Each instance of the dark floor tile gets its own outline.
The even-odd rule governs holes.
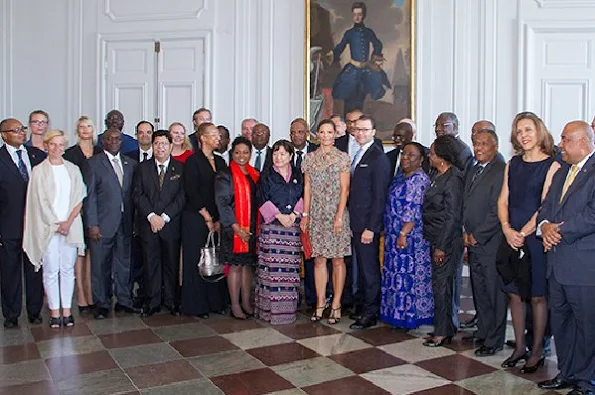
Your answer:
[[[300,323],[298,324],[275,327],[276,330],[283,334],[296,340],[308,338],[315,337],[330,335],[341,333],[340,331],[329,326],[323,325],[308,323]]]
[[[266,368],[229,375],[211,378],[211,381],[226,394],[240,394],[259,395],[288,389],[295,388],[291,383],[267,368]]]
[[[475,393],[464,388],[458,386],[454,384],[450,384],[443,386],[421,391],[415,392],[411,395],[475,395]]]
[[[456,354],[445,357],[427,360],[416,363],[419,366],[437,375],[445,378],[451,381],[456,381],[494,372],[496,369],[475,360],[459,354]]]
[[[163,341],[150,329],[145,329],[141,330],[137,330],[98,336],[98,337],[107,349],[135,346],[139,345],[157,343]]]
[[[5,387],[0,387],[0,395],[57,395],[59,394],[52,381],[50,380],[48,381],[41,381],[24,384],[20,385],[16,385]]]
[[[252,329],[257,329],[265,327],[260,323],[254,319],[240,320],[229,318],[213,320],[206,320],[202,322],[215,331],[220,334],[224,334]]]
[[[197,356],[210,354],[237,349],[239,348],[225,338],[218,336],[211,337],[207,337],[194,339],[175,341],[169,344],[176,349],[181,355],[188,358]]]
[[[405,364],[406,362],[383,351],[376,348],[370,348],[368,349],[358,350],[346,353],[333,355],[329,356],[330,359],[358,374],[362,374],[371,371]]]
[[[402,333],[392,333],[392,328],[388,326],[381,326],[383,327],[370,328],[365,330],[355,331],[349,334],[366,342],[375,346],[379,346],[389,344],[401,342],[406,340],[410,340],[415,338],[414,336]]]
[[[147,318],[142,318],[145,324],[151,327],[160,327],[164,326],[184,324],[189,323],[198,322],[198,318],[187,316],[174,316],[168,313],[164,313],[162,314],[157,314]]]
[[[50,325],[42,325],[29,328],[32,334],[32,335],[36,342],[39,341],[49,340],[54,338],[67,337],[88,336],[93,334],[85,323],[80,323],[78,322],[72,327],[67,328],[63,327],[59,329],[53,329],[48,326]]]
[[[5,347],[0,348],[0,364],[6,364],[17,363],[22,361],[41,358],[39,351],[35,343],[27,343],[23,345],[17,345]]]
[[[463,337],[471,336],[474,333],[470,331],[458,331],[457,335],[453,339],[451,344],[447,344],[446,347],[454,351],[459,352],[467,351],[467,350],[479,348],[482,345],[462,340]]]
[[[200,373],[187,361],[183,360],[177,360],[159,364],[133,367],[125,370],[137,387],[141,389],[165,385],[171,383],[189,380],[196,379],[201,377]]]
[[[329,394],[354,395],[366,394],[367,395],[378,395],[391,394],[383,389],[376,386],[370,382],[358,376],[352,376],[350,377],[334,380],[319,384],[302,388],[302,390],[311,395],[325,395]]]
[[[508,372],[515,375],[534,382],[537,383],[541,381],[548,380],[556,376],[559,372],[557,368],[557,363],[547,359],[546,358],[544,366],[540,367],[534,374],[524,374],[519,370],[524,366],[521,362],[516,368],[507,369]]]
[[[46,359],[45,362],[53,379],[57,381],[73,376],[105,370],[116,369],[118,367],[107,351],[93,352],[95,353],[59,357]]]
[[[247,350],[247,352],[261,361],[268,366],[278,365],[304,359],[319,357],[320,355],[312,350],[297,343],[289,343],[287,344],[283,344],[257,348]]]

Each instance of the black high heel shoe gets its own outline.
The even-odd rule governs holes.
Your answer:
[[[535,373],[538,369],[540,367],[544,365],[545,361],[545,357],[542,356],[537,362],[535,365],[531,366],[527,366],[527,364],[526,364],[521,368],[520,372],[526,374],[531,374]]]
[[[321,320],[323,316],[325,309],[326,311],[327,306],[323,306],[321,307],[316,307],[310,319],[312,323],[313,322],[317,322]],[[317,315],[316,313],[320,310],[322,311],[321,315]]]
[[[451,344],[453,336],[448,336],[443,338],[438,342],[434,341],[433,339],[429,339],[424,342],[423,345],[427,347],[435,348],[436,347],[440,347],[444,346],[445,342],[447,344]]]
[[[516,366],[518,362],[522,360],[527,361],[530,355],[526,352],[520,356],[516,358],[513,358],[514,354],[510,357],[505,360],[501,365],[502,368],[511,368]]]

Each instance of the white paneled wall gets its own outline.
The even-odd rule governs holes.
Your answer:
[[[236,134],[243,117],[255,117],[271,126],[273,140],[287,136],[289,121],[304,113],[304,0],[179,0],[168,2],[157,0],[0,0],[0,118],[15,116],[24,121],[31,110],[41,107],[51,113],[53,126],[71,131],[78,114],[89,114],[99,126],[107,108],[105,94],[102,90],[102,41],[137,35],[157,40],[169,36],[205,36],[205,78],[201,105],[212,108],[215,122],[225,124]],[[516,112],[529,109],[540,114],[557,137],[565,122],[576,118],[590,120],[595,111],[595,0],[417,0],[417,89],[416,106],[420,140],[427,145],[433,140],[433,124],[437,113],[453,110],[460,117],[462,137],[469,141],[470,127],[476,119],[489,119],[496,123],[505,155],[511,154],[508,142],[511,121]],[[136,119],[127,119],[127,130],[131,131]]]

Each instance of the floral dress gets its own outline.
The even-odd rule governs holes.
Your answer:
[[[334,219],[340,199],[340,173],[350,172],[350,156],[334,147],[330,152],[324,153],[321,148],[306,156],[302,165],[302,171],[310,177],[311,187],[310,221],[309,225],[312,248],[314,257],[320,256],[328,258],[340,258],[351,255],[351,241],[348,211],[346,207],[343,214],[343,229],[336,235],[333,231]]]

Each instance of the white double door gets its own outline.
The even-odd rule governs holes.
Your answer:
[[[102,81],[102,115],[113,109],[118,109],[123,113],[125,120],[125,131],[130,134],[134,134],[134,127],[140,120],[147,120],[155,124],[155,129],[167,129],[172,122],[182,122],[190,133],[192,129],[192,112],[204,104],[204,41],[199,39],[167,39],[157,41],[153,39],[117,39],[105,41],[104,70]]]

